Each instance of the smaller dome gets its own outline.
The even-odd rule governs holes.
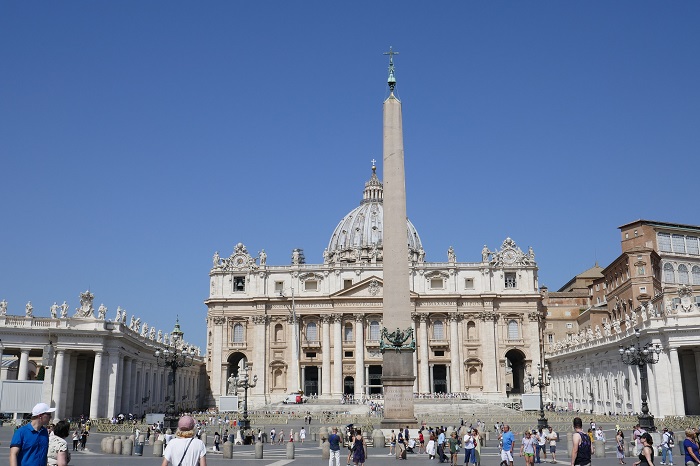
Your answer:
[[[383,260],[383,186],[376,174],[376,166],[373,165],[370,180],[366,182],[362,200],[360,205],[347,214],[337,225],[332,235],[327,248],[324,252],[324,262],[363,262],[372,263]],[[409,257],[414,261],[422,261],[425,254],[418,232],[412,223],[407,218],[407,241],[409,252]]]

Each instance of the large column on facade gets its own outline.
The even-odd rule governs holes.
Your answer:
[[[326,315],[321,316],[322,326],[322,367],[321,378],[322,382],[321,391],[321,396],[324,398],[330,398],[331,394],[331,359],[330,328],[330,316]]]
[[[354,314],[355,324],[355,383],[355,396],[361,396],[364,392],[365,385],[364,374],[365,376],[364,367],[364,318],[362,314]]]
[[[344,391],[343,374],[343,352],[342,329],[342,314],[335,314],[333,317],[334,348],[333,346],[333,381],[332,385],[333,397],[337,399],[342,396]]]
[[[288,320],[290,331],[290,340],[292,347],[292,361],[289,368],[288,379],[288,386],[292,388],[292,391],[297,391],[301,389],[300,384],[300,369],[299,326],[299,317],[296,315],[291,315]]]
[[[17,380],[23,381],[28,379],[29,360],[29,356],[30,350],[28,349],[21,349],[20,357],[19,361],[18,370]]]
[[[414,350],[412,355],[413,371],[414,375],[419,373],[418,364],[418,350]],[[417,334],[418,329],[415,322],[415,317],[414,319],[412,315],[412,325],[413,333],[416,337],[416,344],[419,345],[418,338],[418,332]],[[418,381],[418,377],[414,377],[413,387],[412,389],[413,393],[419,393]]]
[[[212,354],[211,369],[212,379],[211,383],[213,400],[218,405],[218,397],[226,393],[226,388],[221,386],[226,382],[225,377],[222,381],[222,366],[223,330],[226,322],[226,318],[222,316],[216,316],[211,318],[212,328],[213,326],[212,345]],[[165,388],[161,383],[161,391],[165,390]]]
[[[395,326],[399,332],[409,332],[412,326],[409,281],[408,246],[406,238],[407,226],[405,176],[401,102],[393,93],[396,82],[394,74],[393,56],[394,52],[390,50],[389,78],[388,82],[391,92],[383,106],[383,159],[384,179],[383,202],[384,206],[383,267],[383,304],[384,322],[390,323],[392,332]],[[382,382],[384,387],[385,409],[382,427],[387,428],[416,423],[414,408],[413,389],[415,378],[412,359],[414,350],[407,348],[397,348],[385,351]]]
[[[420,361],[419,368],[419,393],[426,393],[430,392],[429,381],[429,339],[427,326],[428,314],[426,313],[418,313],[419,323],[419,333],[418,337],[419,341]]]
[[[90,419],[100,418],[100,399],[101,389],[102,367],[102,351],[96,351],[94,360],[90,406]]]
[[[63,394],[65,382],[65,377],[64,370],[66,354],[65,350],[59,348],[56,352],[55,370],[54,379],[53,405],[56,409],[55,416],[56,419],[60,419],[64,417]]]
[[[268,386],[266,374],[267,374],[266,363],[266,354],[268,346],[268,341],[266,338],[266,331],[269,321],[269,317],[265,315],[257,315],[252,318],[255,328],[255,340],[254,344],[255,350],[253,353],[253,368],[252,375],[257,375],[258,379],[256,386],[251,390],[260,400],[261,405],[265,402],[264,397]]]
[[[669,359],[669,365],[670,371],[668,380],[669,380],[673,391],[674,413],[675,416],[685,416],[685,407],[683,393],[683,387],[679,362],[678,349],[675,347],[670,347],[668,355]]]
[[[449,318],[450,322],[450,332],[451,336],[450,341],[450,358],[451,362],[450,367],[450,392],[461,392],[460,376],[462,372],[460,368],[460,354],[461,346],[459,343],[458,329],[459,321],[459,316],[456,314],[451,314]]]
[[[499,360],[497,352],[497,323],[498,315],[493,310],[493,303],[489,301],[484,303],[484,311],[481,313],[482,327],[480,332],[483,363],[482,368],[482,383],[485,392],[498,392],[505,393],[504,383],[501,383],[501,374],[499,374]]]

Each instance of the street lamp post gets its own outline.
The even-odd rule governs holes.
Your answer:
[[[166,367],[170,368],[170,374],[168,378],[168,404],[165,415],[164,422],[164,427],[174,433],[177,428],[178,420],[175,404],[176,397],[175,390],[175,385],[177,369],[181,367],[188,367],[193,365],[195,353],[195,349],[181,346],[183,333],[180,329],[178,320],[176,322],[175,328],[171,334],[173,340],[170,347],[166,347],[162,351],[158,348],[155,352],[156,362],[159,367]]]
[[[545,368],[539,362],[537,365],[537,378],[530,374],[528,376],[531,386],[537,386],[539,389],[539,397],[540,407],[538,423],[538,429],[543,429],[547,427],[548,423],[548,419],[544,417],[543,388],[549,386],[551,382],[551,373],[546,373],[546,381],[544,376]]]
[[[648,343],[643,346],[640,345],[640,330],[635,328],[636,345],[631,343],[626,349],[622,344],[619,347],[619,352],[623,363],[630,366],[634,365],[638,366],[640,377],[642,406],[641,409],[642,413],[638,417],[640,427],[648,431],[655,431],[654,420],[654,416],[649,414],[649,410],[647,402],[647,393],[648,389],[647,376],[647,365],[658,363],[660,354],[662,349],[659,344],[653,344]]]
[[[258,375],[254,375],[251,380],[249,376],[249,364],[246,363],[241,370],[241,376],[236,380],[236,385],[244,390],[243,407],[243,419],[239,422],[241,430],[245,432],[250,429],[250,421],[248,418],[248,389],[256,386]]]

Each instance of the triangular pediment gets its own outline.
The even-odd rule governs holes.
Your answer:
[[[339,298],[343,299],[354,298],[358,298],[375,299],[383,297],[383,280],[376,276],[371,276],[349,287],[335,293],[330,296],[332,298]],[[416,292],[410,291],[410,298],[416,298],[419,296]]]

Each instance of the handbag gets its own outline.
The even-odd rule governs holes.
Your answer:
[[[178,466],[181,466],[187,451],[194,438],[193,436],[188,443],[178,464]]]

